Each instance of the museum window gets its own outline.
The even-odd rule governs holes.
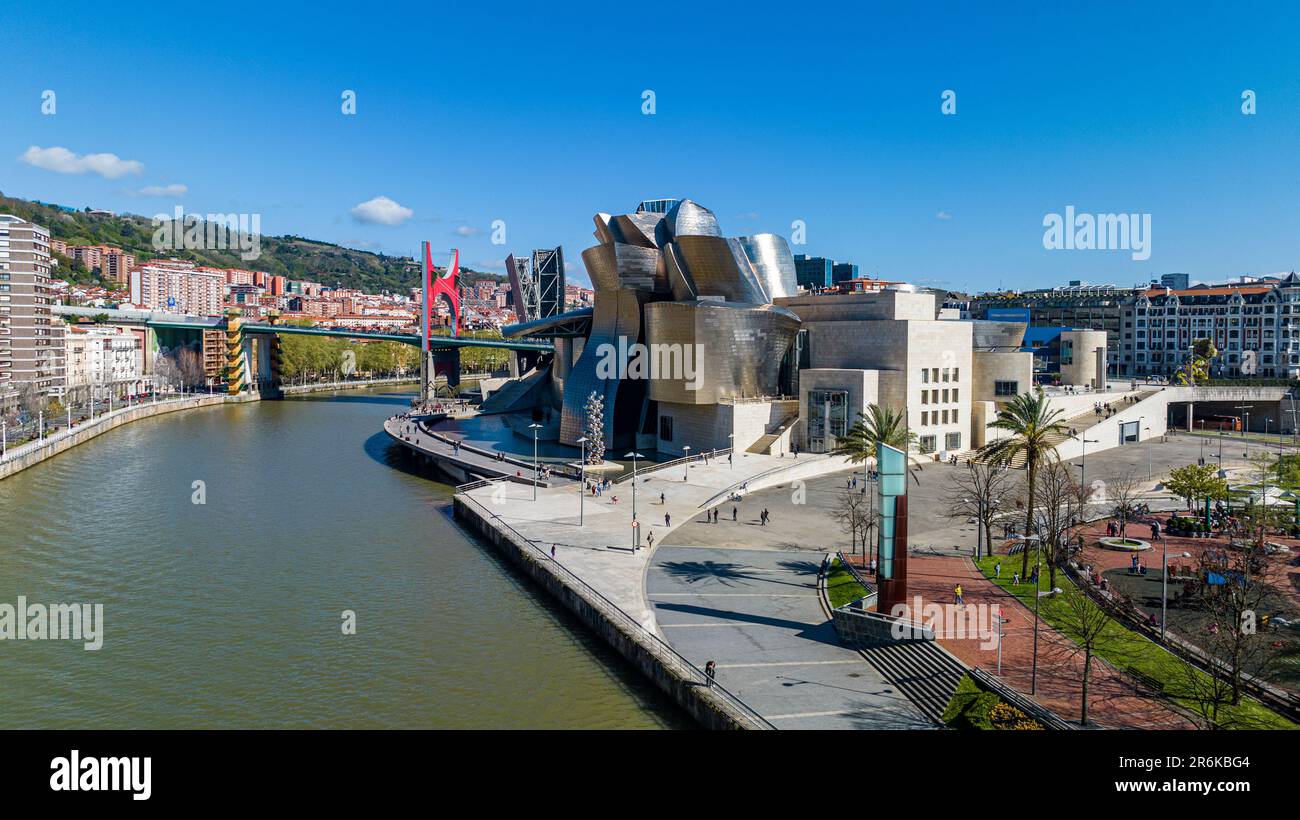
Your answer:
[[[672,417],[666,416],[661,416],[659,420],[659,436],[661,440],[668,442],[673,441],[673,421]]]
[[[1019,390],[1018,381],[995,381],[995,396],[1014,396],[1019,394]]]
[[[936,436],[932,435],[919,436],[918,442],[918,446],[920,454],[930,454],[935,452],[936,442]]]
[[[961,432],[952,432],[945,435],[945,449],[950,450],[961,450]]]

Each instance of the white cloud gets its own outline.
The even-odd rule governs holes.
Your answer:
[[[350,213],[355,220],[363,223],[396,226],[413,216],[413,210],[402,206],[390,198],[381,195],[360,204],[351,209]]]
[[[941,210],[935,214],[935,218],[941,220],[946,221],[952,219],[951,214],[945,211]]]
[[[173,198],[184,196],[188,191],[188,187],[183,184],[170,184],[165,186],[147,186],[134,192],[137,196]]]
[[[481,233],[481,229],[473,226],[464,225],[456,227],[455,232],[456,236],[466,237],[475,236]]]
[[[109,179],[116,179],[129,174],[140,175],[144,170],[144,164],[134,160],[123,160],[113,153],[103,153],[79,155],[63,147],[42,148],[37,146],[31,146],[19,157],[20,161],[32,166],[64,174],[82,174],[88,171]]]

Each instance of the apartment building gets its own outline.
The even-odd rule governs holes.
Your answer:
[[[66,340],[67,378],[69,391],[84,390],[101,387],[118,387],[139,382],[144,374],[143,342],[140,335],[121,328],[108,326],[81,327],[74,325],[68,329]]]
[[[1124,309],[1120,356],[1121,372],[1127,375],[1171,375],[1184,363],[1197,339],[1210,338],[1219,352],[1209,368],[1213,377],[1300,378],[1300,277],[1293,273],[1281,279],[1263,280],[1241,285],[1202,286],[1179,290],[1155,286],[1137,295]]]
[[[145,309],[196,316],[212,316],[221,314],[225,281],[224,273],[194,267],[190,262],[152,262],[130,272],[130,299],[132,303]]]
[[[27,384],[32,384],[42,398],[62,395],[66,389],[66,372],[64,326],[62,321],[52,315],[51,307],[54,303],[51,281],[50,237],[47,229],[14,216],[0,214],[0,393],[6,405],[13,403],[17,391]]]

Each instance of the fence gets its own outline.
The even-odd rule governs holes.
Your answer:
[[[638,467],[634,473],[638,477],[651,474],[669,468],[686,465],[692,461],[696,461],[704,458],[704,452],[692,456],[688,456],[665,462],[657,462],[648,467]],[[731,454],[731,447],[708,450],[708,456],[712,458]],[[628,473],[614,480],[614,484],[620,484],[633,479],[633,473]]]

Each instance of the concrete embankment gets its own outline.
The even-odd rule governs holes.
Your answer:
[[[674,651],[664,642],[621,609],[550,557],[543,548],[527,540],[465,493],[459,493],[453,498],[456,519],[488,541],[508,558],[516,567],[535,581],[658,686],[702,726],[711,729],[765,729],[774,727],[719,686],[708,686],[702,671]]]
[[[369,387],[411,384],[418,385],[419,381],[418,375],[413,377],[320,383],[296,385],[281,385],[281,391],[282,395],[291,395],[331,391],[357,389]]]
[[[225,395],[203,395],[181,399],[175,399],[157,403],[148,403],[126,408],[120,408],[97,418],[92,422],[88,421],[49,437],[43,442],[32,442],[10,450],[7,456],[0,464],[0,480],[21,471],[122,425],[138,420],[177,411],[224,404],[229,400]]]

